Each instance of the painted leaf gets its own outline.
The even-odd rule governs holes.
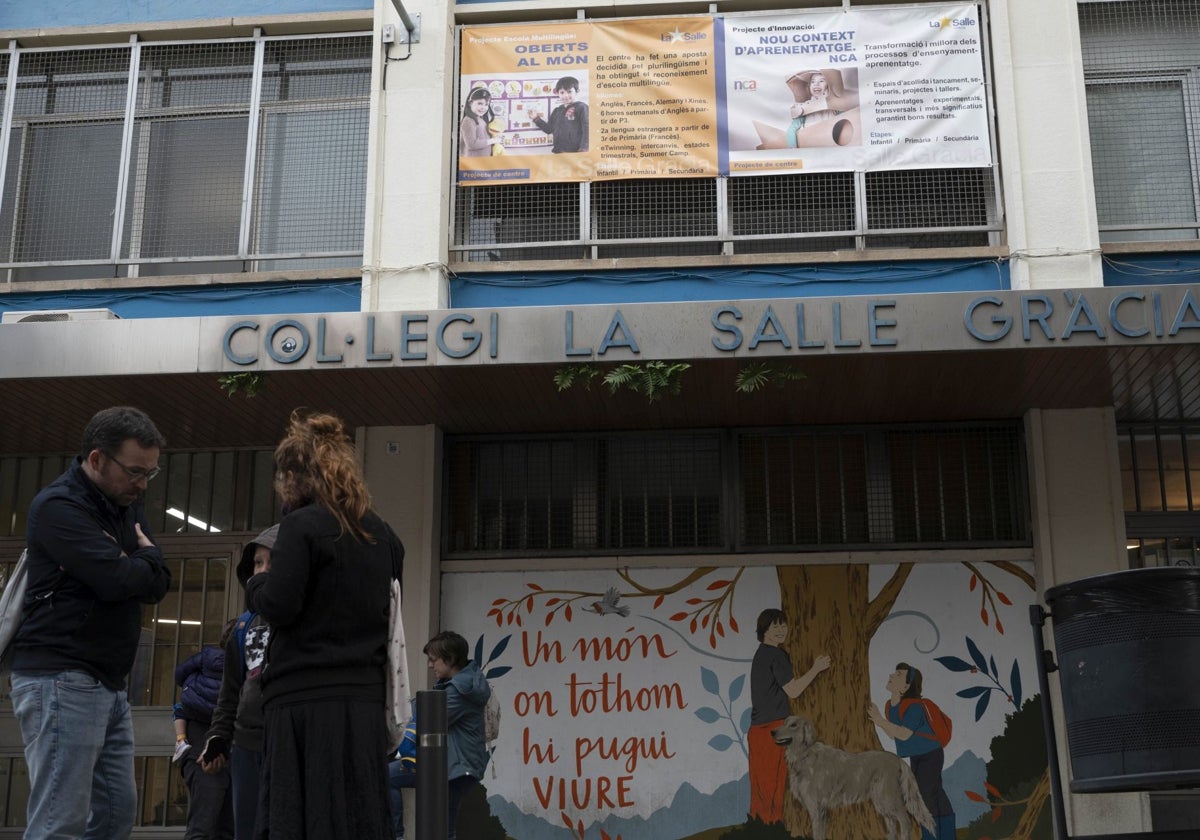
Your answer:
[[[502,627],[503,625],[504,616],[498,612],[497,613],[496,618],[496,622],[498,627]]]
[[[528,613],[532,613],[534,606],[534,601],[532,597],[530,597],[525,600],[526,610]]]
[[[568,604],[564,610],[564,616],[569,623],[572,619],[572,615],[573,613],[571,605]]]
[[[547,613],[544,622],[546,626],[549,626],[552,621],[555,614],[553,611]]]
[[[474,660],[478,665],[482,666],[483,663],[482,656],[484,637],[481,633],[477,640],[474,651]]]
[[[511,625],[513,623],[514,617],[514,613],[510,612],[507,617],[506,622]]]
[[[989,625],[989,616],[985,607],[981,611],[981,618],[982,622],[985,626]]]
[[[705,706],[700,708],[695,711],[695,715],[704,723],[711,724],[719,720],[722,717],[718,711],[710,707]]]
[[[729,617],[729,621],[730,627],[734,633],[739,632],[739,628],[735,618],[732,614]]]
[[[545,602],[545,606],[548,607],[554,606],[554,605],[559,603],[561,599],[557,597],[551,597]]]
[[[748,733],[752,719],[752,707],[747,707],[743,713],[739,725],[739,729],[743,734]]]
[[[600,830],[601,840],[612,840],[609,834],[602,828]]]
[[[977,802],[983,803],[987,802],[986,798],[977,792],[970,790],[966,790],[964,793],[968,799]]]
[[[719,678],[715,672],[708,668],[701,666],[701,677],[702,685],[708,693],[719,696],[720,694],[720,685]]]
[[[972,574],[970,579],[969,586],[969,591],[974,591],[977,585],[977,575]]]
[[[697,597],[693,597],[686,600],[685,604],[692,605],[697,605],[702,603],[702,599]]]
[[[664,595],[660,594],[654,601],[652,609],[657,609],[663,603],[665,599]]]
[[[710,615],[706,613],[702,618],[701,627],[707,627],[709,622]]]
[[[526,583],[527,587],[535,591],[543,591],[541,586],[534,583]]]
[[[990,691],[989,687],[983,686],[973,686],[956,692],[957,696],[965,698],[970,698],[979,696]]]
[[[956,672],[962,672],[971,670],[972,665],[956,656],[944,656],[942,657],[936,657],[935,660],[951,671]]]
[[[512,666],[500,666],[489,669],[485,675],[485,679],[489,680],[498,678],[512,670]]]
[[[994,656],[989,657],[989,658],[989,665],[992,676],[998,679],[998,670]]]
[[[492,602],[492,606],[500,606],[506,603],[506,598],[498,598]]]
[[[979,648],[969,636],[966,639],[967,649],[978,670],[985,674],[988,673],[987,661]]]
[[[493,608],[487,612],[487,617],[491,617],[499,613],[501,611],[497,608]]]
[[[993,785],[985,780],[984,784],[989,794],[998,799],[1002,798],[1002,795],[998,789]]]
[[[689,627],[691,633],[695,634],[697,627],[697,623],[698,623],[696,618],[692,618]]]
[[[514,611],[515,619],[515,623],[519,626],[523,626],[523,621],[521,615],[517,612]]]
[[[996,629],[999,634],[1004,635],[1004,628],[999,618],[997,618],[995,624]]]
[[[1012,602],[1003,592],[997,591],[996,595],[998,599],[1002,603],[1011,606]]]
[[[708,741],[709,746],[718,751],[726,751],[734,742],[728,735],[718,734]]]
[[[989,690],[979,697],[976,705],[975,714],[975,719],[977,722],[981,720],[989,704],[992,693]]]
[[[685,620],[689,615],[685,612],[679,612],[672,615],[669,620],[674,621],[680,621]]]
[[[730,584],[730,580],[718,580],[711,583],[707,588],[708,591],[712,591],[726,587]]]
[[[717,641],[715,635],[710,631],[708,639],[710,647],[715,650],[717,645]]]
[[[561,812],[561,816],[564,822],[570,830],[574,831],[574,825],[570,816],[565,812]]]
[[[717,621],[715,627],[716,625],[716,632],[720,637],[724,638],[725,634],[723,624],[719,621]]]
[[[578,837],[582,839],[584,836],[584,825],[581,818],[577,820]]]
[[[741,695],[747,675],[743,674],[731,681],[729,688],[729,699],[731,703],[737,700]]]
[[[1022,687],[1018,662],[1014,659],[1010,678],[1011,696],[1016,707],[1020,708],[1022,701]]]
[[[1001,815],[1001,810],[998,808],[993,808],[991,815],[991,822],[996,823],[999,819]]]

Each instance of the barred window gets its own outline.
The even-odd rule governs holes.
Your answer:
[[[446,443],[448,557],[490,554],[583,554],[599,550],[633,552],[714,548],[722,545],[720,439],[714,432],[670,435],[619,435],[553,439],[494,440],[458,439]]]
[[[704,179],[634,179],[575,184],[530,184],[456,187],[450,251],[458,261],[562,260],[566,259],[807,252],[840,249],[988,246],[1001,231],[995,168],[983,168],[867,173],[823,173]]]
[[[1200,556],[1200,424],[1147,423],[1121,426],[1118,430],[1117,443],[1125,514],[1126,544],[1132,566],[1168,565],[1196,565]]]
[[[938,546],[976,544],[1026,544],[1029,538],[1024,471],[1019,430],[1013,425],[852,431],[789,431],[742,434],[739,439],[739,535],[744,548],[799,548],[834,545]]]
[[[5,62],[17,61],[16,89],[4,92],[14,105],[0,205],[0,262],[11,280],[66,279],[102,276],[143,276],[359,265],[361,260],[365,195],[371,42],[367,36],[343,36],[152,44],[90,49],[28,49],[6,54]]]
[[[450,438],[446,447],[446,556],[451,559],[493,556],[582,555],[600,550],[620,554],[663,552],[813,550],[828,546],[917,547],[1028,545],[1029,513],[1020,429],[1015,423],[931,428],[789,429],[768,431],[700,432],[515,439]],[[722,463],[735,467],[723,481]]]
[[[1078,6],[1098,215],[1102,241],[1196,240],[1200,226],[1200,0],[1130,0],[1126,2],[1080,2]]]

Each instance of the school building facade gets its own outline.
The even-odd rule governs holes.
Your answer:
[[[929,695],[955,718],[944,771],[961,839],[987,836],[993,817],[1013,836],[1050,838],[1050,810],[1028,608],[1054,585],[1124,569],[1198,563],[1200,427],[1200,10],[1198,0],[993,0],[983,3],[644,2],[275,0],[137,4],[44,2],[5,6],[0,57],[0,549],[17,559],[30,498],[69,462],[88,417],[111,404],[145,408],[169,440],[148,504],[173,570],[172,592],[147,617],[130,691],[135,708],[140,838],[182,837],[187,795],[170,762],[174,664],[214,639],[243,602],[233,569],[244,541],[278,519],[271,454],[293,407],[337,412],[353,432],[377,507],[405,541],[405,629],[421,674],[420,641],[442,628],[462,631],[506,703],[502,733],[469,836],[535,838],[772,836],[748,822],[747,744],[755,615],[782,605],[797,675],[823,654],[833,663],[792,706],[814,720],[820,740],[853,751],[895,747],[865,719],[897,660],[921,667]],[[796,69],[858,80],[858,157],[806,153],[749,120]],[[1072,833],[1200,828],[1200,794],[1184,790],[1067,795]],[[586,166],[553,152],[528,113],[553,110],[558,76],[580,80],[593,146]],[[21,836],[27,790],[20,736],[7,703],[0,711],[0,838]],[[938,73],[974,137],[893,122],[871,147],[882,113],[934,108]],[[504,156],[459,157],[473,89],[488,90]],[[683,83],[683,64],[644,69],[647,42],[704,52],[686,83],[696,120],[660,91]],[[871,25],[898,35],[858,44],[853,76],[826,35],[777,44],[767,33],[860,33]],[[882,823],[864,807],[833,817],[834,836],[873,837]],[[981,77],[956,88],[940,60],[977,61]],[[790,799],[781,807],[787,832],[806,836],[809,817]],[[1063,768],[1070,774],[1062,707],[1051,692]],[[490,49],[511,44],[514,64],[489,71]],[[683,144],[712,132],[711,162]],[[796,131],[785,99],[774,130]],[[1035,757],[1006,759],[997,740]],[[937,29],[959,44],[928,47]],[[675,151],[697,170],[672,170]]]

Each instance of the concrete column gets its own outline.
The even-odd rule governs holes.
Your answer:
[[[405,31],[392,0],[375,0],[375,71],[373,77],[363,275],[362,306],[363,311],[446,308],[448,304],[447,237],[454,129],[450,103],[454,102],[454,30],[450,4],[442,0],[402,0],[405,9],[413,20],[420,16],[419,43],[382,45],[381,32],[384,24],[395,24],[398,34]]]
[[[393,528],[405,546],[402,604],[412,692],[430,686],[426,660],[420,649],[437,630],[439,621],[440,591],[439,569],[442,435],[435,426],[373,427],[359,430],[357,444],[363,459],[365,475],[377,511]]]
[[[1111,408],[1075,410],[1030,410],[1025,419],[1034,534],[1034,550],[1039,600],[1044,604],[1044,590],[1057,584],[1128,568],[1114,415]],[[1057,676],[1050,674],[1050,688],[1068,826],[1072,836],[1144,831],[1150,829],[1149,796],[1139,793],[1073,795],[1069,793],[1070,761]],[[1045,631],[1047,646],[1053,648],[1052,629],[1048,622]]]
[[[998,141],[1009,245],[1012,253],[1011,284],[1017,289],[1103,286],[1076,0],[997,0],[989,5]]]

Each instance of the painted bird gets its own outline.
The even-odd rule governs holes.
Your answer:
[[[600,615],[616,613],[623,617],[628,617],[630,613],[630,607],[626,605],[617,605],[620,595],[615,588],[610,587],[605,593],[601,600],[593,602],[590,608]]]

